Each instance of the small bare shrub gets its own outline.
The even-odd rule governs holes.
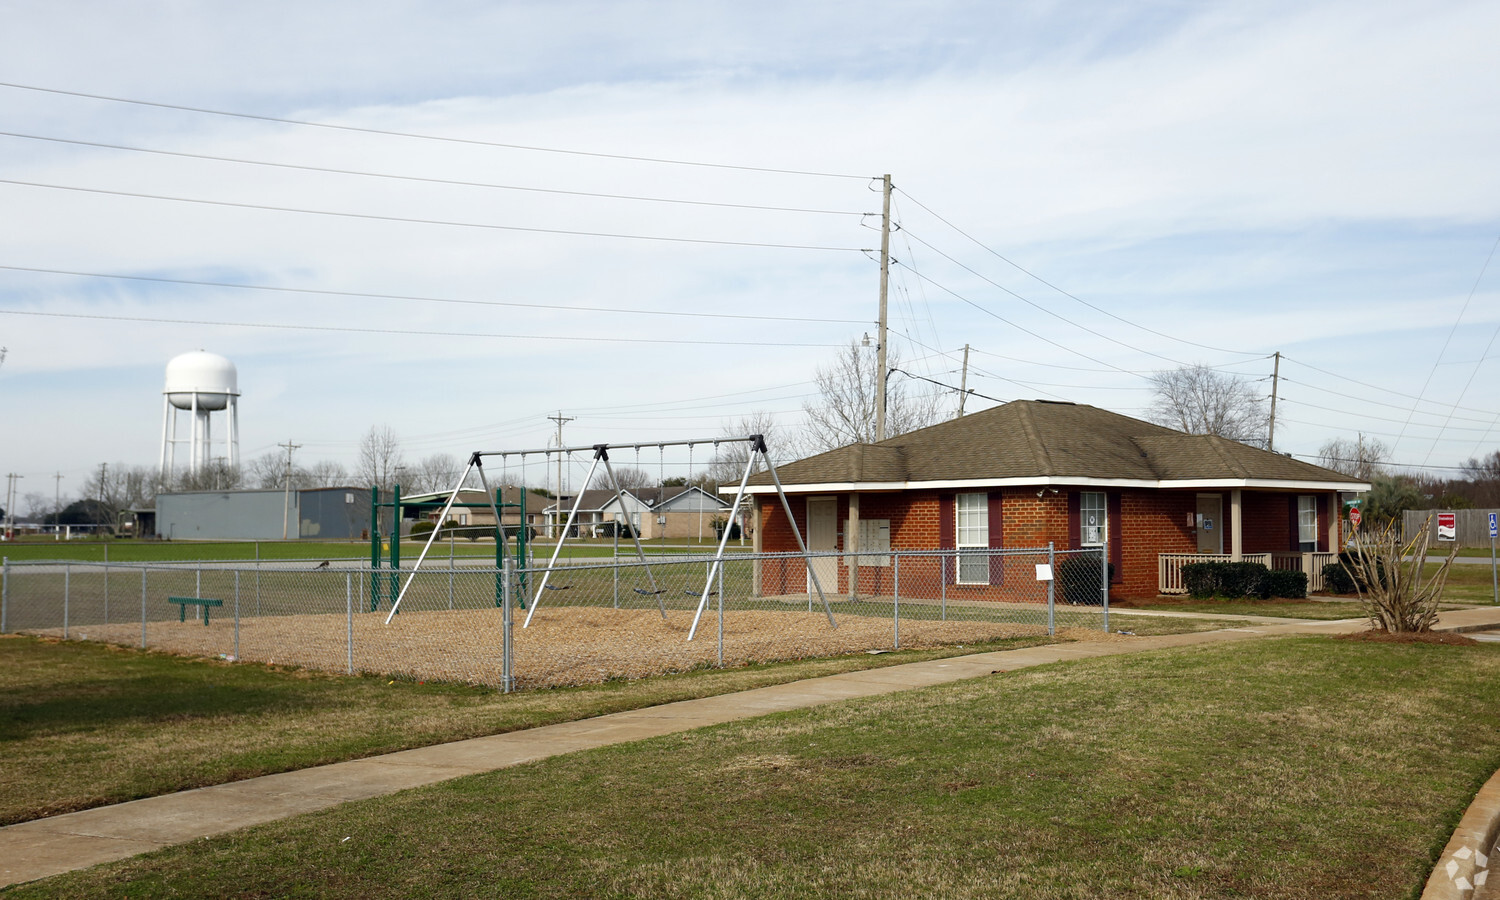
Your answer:
[[[1436,573],[1424,580],[1423,571],[1430,547],[1431,529],[1425,524],[1413,540],[1402,545],[1394,522],[1372,536],[1359,538],[1348,558],[1353,582],[1365,611],[1375,629],[1394,633],[1429,632],[1437,620],[1439,602],[1457,550],[1452,551]]]

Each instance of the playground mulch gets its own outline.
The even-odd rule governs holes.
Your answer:
[[[496,609],[404,612],[387,627],[382,615],[291,615],[241,618],[237,655],[233,621],[215,617],[208,626],[192,621],[149,622],[147,644],[151,649],[189,656],[233,659],[338,672],[372,673],[417,680],[497,685],[501,683],[502,612]],[[692,612],[669,609],[665,620],[658,611],[563,607],[541,610],[528,629],[516,618],[513,638],[516,682],[520,688],[554,687],[638,678],[719,666],[717,614],[705,613],[694,640],[688,641]],[[724,612],[723,666],[811,658],[893,649],[893,627],[890,619],[855,616],[840,616],[834,630],[820,612],[751,610]],[[923,649],[1046,633],[1043,626],[989,621],[901,620],[900,648]],[[69,637],[139,646],[142,627],[137,624],[74,627]],[[1098,640],[1115,638],[1096,630],[1058,629],[1062,638]],[[60,629],[36,632],[58,638]],[[352,632],[352,666],[348,636]]]

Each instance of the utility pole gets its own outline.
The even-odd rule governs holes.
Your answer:
[[[551,421],[555,422],[557,427],[556,439],[559,450],[556,470],[557,474],[555,496],[553,510],[553,536],[555,536],[556,528],[562,502],[562,489],[563,455],[561,451],[563,444],[562,426],[567,422],[573,421],[576,417],[564,417],[559,409],[557,416],[548,417]]]
[[[8,473],[7,495],[5,511],[5,540],[13,540],[13,525],[15,517],[14,512],[15,481],[25,476],[14,473]]]
[[[887,308],[889,273],[890,212],[892,183],[890,174],[884,174],[882,183],[883,203],[881,241],[877,358],[878,369],[876,407],[876,443],[886,439],[886,409],[888,373],[887,368]]]
[[[60,503],[60,482],[64,476],[59,472],[54,476],[55,482],[55,493],[53,515],[53,520],[55,540],[61,540],[60,514],[61,510]]]
[[[1274,355],[1273,382],[1269,420],[1267,450],[1274,450],[1274,433],[1279,380],[1279,363],[1281,354],[1278,350]]]
[[[102,513],[104,508],[104,501],[107,476],[107,463],[101,463],[101,473],[99,485],[99,490],[98,505],[96,509],[96,515]]]
[[[287,450],[287,460],[284,484],[284,493],[283,540],[289,539],[290,480],[292,472],[292,452],[302,446],[294,443],[289,439],[287,443],[276,445]]]
[[[970,348],[969,344],[966,343],[964,349],[964,358],[961,379],[961,384],[958,410],[956,418],[961,418],[964,414],[964,409],[967,393],[967,372]]]

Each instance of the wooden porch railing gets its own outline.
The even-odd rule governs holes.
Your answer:
[[[1330,552],[1272,552],[1243,554],[1243,561],[1261,563],[1269,568],[1302,571],[1308,575],[1308,591],[1313,592],[1324,590],[1322,570],[1328,563],[1336,561],[1338,554]],[[1159,592],[1163,594],[1182,594],[1188,591],[1182,576],[1182,567],[1190,563],[1231,561],[1230,554],[1181,553],[1159,553]]]

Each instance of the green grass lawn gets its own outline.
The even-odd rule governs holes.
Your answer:
[[[1027,898],[1414,897],[1472,795],[1500,763],[1500,648],[1357,643],[1318,638],[1282,638],[1082,661],[784,714],[552,759],[299,817],[20,887],[17,897],[321,896],[402,897]]]
[[[848,671],[981,651],[1047,644],[1046,638],[1011,640],[944,650],[908,651],[705,671],[564,690],[549,690],[503,695],[484,688],[333,675],[165,655],[86,642],[61,642],[6,635],[0,638],[0,740],[5,762],[0,768],[0,824],[157,794],[419,746],[579,719],[611,712]]]
[[[1444,601],[1485,604],[1492,604],[1494,600],[1493,574],[1489,566],[1464,565],[1455,563],[1451,566],[1443,596]],[[1424,574],[1431,575],[1440,567],[1435,563],[1428,563],[1424,568]]]
[[[1129,608],[1206,614],[1262,616],[1317,620],[1332,620],[1358,618],[1365,614],[1357,601],[1337,602],[1239,599],[1222,601],[1206,600],[1181,601],[1171,600],[1157,602],[1136,601]],[[1131,622],[1139,621],[1132,617]]]

